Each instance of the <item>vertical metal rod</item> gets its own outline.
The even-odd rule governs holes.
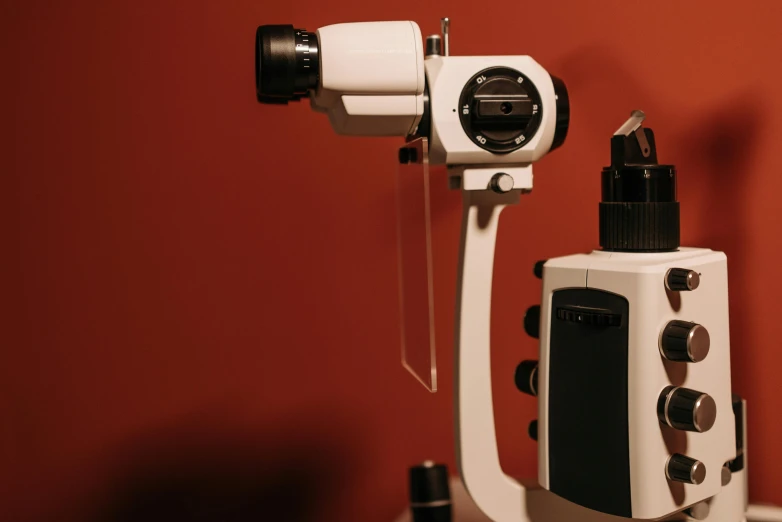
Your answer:
[[[441,29],[443,40],[443,56],[450,56],[449,39],[449,29],[450,23],[449,18],[446,17],[441,19]]]

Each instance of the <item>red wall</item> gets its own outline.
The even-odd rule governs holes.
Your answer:
[[[571,132],[564,147],[537,165],[534,193],[504,215],[498,248],[493,333],[498,425],[503,460],[509,472],[533,473],[536,445],[525,436],[536,402],[514,391],[511,373],[519,360],[534,357],[536,345],[520,328],[524,309],[539,301],[540,284],[530,274],[534,260],[596,248],[600,169],[609,160],[609,135],[636,107],[645,110],[657,135],[661,160],[679,166],[684,244],[724,250],[729,256],[734,389],[749,400],[750,489],[752,501],[782,502],[780,352],[780,193],[782,189],[781,2],[577,2],[375,2],[35,1],[0,6],[3,120],[1,145],[4,307],[0,364],[0,520],[184,520],[183,508],[200,514],[198,520],[387,521],[405,507],[406,466],[428,457],[453,463],[450,353],[441,355],[443,391],[429,396],[399,365],[394,206],[395,140],[336,137],[325,120],[302,103],[287,107],[261,106],[254,99],[253,39],[257,24],[289,22],[308,29],[344,21],[414,19],[426,34],[437,31],[441,15],[452,17],[453,54],[530,54],[568,84],[573,108]],[[435,196],[437,331],[440,346],[450,345],[460,197],[438,185]]]

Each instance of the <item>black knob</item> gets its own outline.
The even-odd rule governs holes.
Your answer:
[[[698,485],[704,481],[706,474],[706,470],[705,465],[701,462],[681,454],[675,454],[670,457],[666,466],[666,475],[669,480]]]
[[[540,305],[533,305],[526,312],[523,320],[525,333],[534,338],[539,338],[540,322]]]
[[[536,441],[538,440],[538,420],[534,420],[532,421],[531,421],[528,427],[528,433],[530,437],[531,438]]]
[[[669,426],[680,430],[698,432],[707,432],[715,423],[717,410],[715,401],[707,394],[695,390],[673,386],[669,386],[664,389],[659,398],[657,411],[659,420]]]
[[[666,288],[672,291],[691,291],[698,288],[700,280],[699,274],[695,271],[687,269],[677,268],[672,268],[666,273],[665,284]]]
[[[490,67],[479,72],[469,80],[463,89],[459,101],[459,115],[463,129],[469,138],[480,148],[496,153],[507,153],[520,148],[530,142],[537,132],[542,122],[544,108],[537,88],[530,79],[517,70],[506,67]]]
[[[556,122],[554,139],[550,150],[553,150],[561,146],[564,142],[568,133],[570,116],[569,95],[565,83],[560,79],[552,75],[551,78],[554,86],[556,101]]]
[[[709,352],[710,344],[710,337],[706,328],[698,324],[686,321],[674,320],[668,323],[663,330],[660,339],[660,349],[663,356],[672,361],[689,362],[699,362],[705,359]]]
[[[533,396],[537,396],[538,376],[537,372],[538,366],[538,361],[530,360],[525,360],[518,365],[515,372],[515,383],[517,388],[522,392]]]
[[[533,272],[536,278],[541,279],[543,278],[543,269],[545,264],[547,260],[538,260],[534,265]]]
[[[413,522],[451,522],[451,500],[447,466],[427,461],[420,465],[410,468],[409,475],[409,497]]]

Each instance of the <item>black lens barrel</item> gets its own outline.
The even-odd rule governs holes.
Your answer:
[[[319,77],[319,52],[317,35],[300,29],[295,29],[293,25],[266,25],[257,27],[256,42],[255,64],[257,99],[263,103],[286,103],[291,100],[296,100],[308,95],[309,90],[317,88]]]

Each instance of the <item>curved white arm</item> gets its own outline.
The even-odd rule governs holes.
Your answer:
[[[459,473],[469,494],[480,509],[494,522],[524,522],[528,521],[524,486],[503,473],[500,465],[495,432],[491,381],[490,328],[492,279],[495,247],[499,216],[504,207],[519,202],[520,190],[514,190],[505,194],[498,194],[488,190],[463,190],[463,214],[457,290],[457,303],[455,327],[455,384],[456,448]]]

